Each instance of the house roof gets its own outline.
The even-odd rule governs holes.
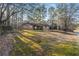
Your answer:
[[[49,25],[45,23],[41,24],[43,23],[34,23],[26,22],[28,23],[24,23],[23,25],[30,24],[30,25],[41,26],[49,26]]]

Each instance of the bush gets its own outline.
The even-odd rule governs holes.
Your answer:
[[[13,28],[10,26],[0,26],[0,35],[7,34],[5,33],[13,32]]]

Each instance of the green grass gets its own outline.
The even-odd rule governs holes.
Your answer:
[[[27,56],[32,55],[36,55],[36,52],[27,44],[23,42],[17,37],[15,37],[16,43],[15,41],[14,47],[10,53],[10,55],[17,56],[25,56],[26,55]]]
[[[78,45],[74,42],[65,42],[61,43],[63,42],[57,43],[56,41],[56,44],[53,44],[52,42],[52,46],[50,42],[50,44],[44,43],[41,44],[43,49],[44,49],[46,55],[53,56],[79,56],[79,45]]]
[[[46,39],[39,39],[41,40],[39,44],[38,42],[39,40],[37,40],[39,37],[40,38],[39,36],[37,39],[35,38],[35,40],[36,40],[38,41],[36,41],[35,41],[31,39],[28,39],[27,36],[32,37],[34,38],[34,36],[39,32],[35,31],[29,31],[25,30],[20,32],[22,34],[23,33],[23,35],[19,37],[17,35],[15,38],[14,42],[15,42],[13,50],[10,52],[10,55],[14,55],[17,56],[18,55],[23,56],[27,55],[25,56],[32,56],[41,55],[54,56],[79,56],[79,45],[75,42],[71,42],[67,41],[66,43],[66,41],[62,42],[57,42],[57,40],[55,41],[49,41],[49,39],[44,38]],[[25,32],[28,34],[24,34]],[[42,53],[41,51],[42,49]]]

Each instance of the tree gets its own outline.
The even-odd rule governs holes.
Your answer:
[[[76,20],[77,17],[75,16],[77,12],[79,10],[78,8],[78,4],[56,4],[56,8],[55,8],[55,11],[52,10],[51,12],[53,12],[53,15],[50,16],[56,15],[53,17],[55,20],[57,25],[57,29],[61,29],[66,31],[73,31],[73,28],[74,28],[74,20]],[[75,17],[74,16],[75,16]]]
[[[27,4],[18,4],[6,3],[1,3],[0,6],[0,28],[1,28],[3,29],[1,29],[0,30],[2,30],[0,32],[2,32],[3,30],[4,32],[3,27],[12,25],[10,24],[11,20],[11,16],[12,17],[16,15],[20,15],[18,14],[21,13],[21,18],[23,18],[23,14],[24,10],[28,10],[28,8],[25,8]],[[12,19],[15,19],[16,17],[16,20],[13,21],[17,21],[17,18],[19,16],[17,16]],[[5,29],[6,29],[6,28],[5,27]]]
[[[46,9],[44,5],[42,4],[37,4],[33,6],[35,7],[33,9],[32,7],[32,12],[30,13],[28,13],[28,18],[30,22],[38,23],[42,23],[42,21],[44,21],[46,14]]]
[[[56,19],[54,18],[58,15],[55,13],[57,13],[54,7],[53,6],[49,8],[48,11],[49,18],[48,21],[51,26],[51,30],[52,28],[53,30],[56,25],[54,24],[56,24],[55,21]]]

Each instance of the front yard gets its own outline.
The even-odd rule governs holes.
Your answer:
[[[77,36],[73,34],[64,33],[60,32],[54,32],[56,31],[52,32],[44,32],[40,31],[26,30],[20,30],[16,35],[16,36],[14,40],[14,48],[11,50],[10,55],[16,55],[31,56],[44,56],[42,55],[47,56],[63,56],[67,55],[65,56],[75,55],[79,55],[79,46],[78,42],[79,44],[78,40],[79,42],[78,36]]]

